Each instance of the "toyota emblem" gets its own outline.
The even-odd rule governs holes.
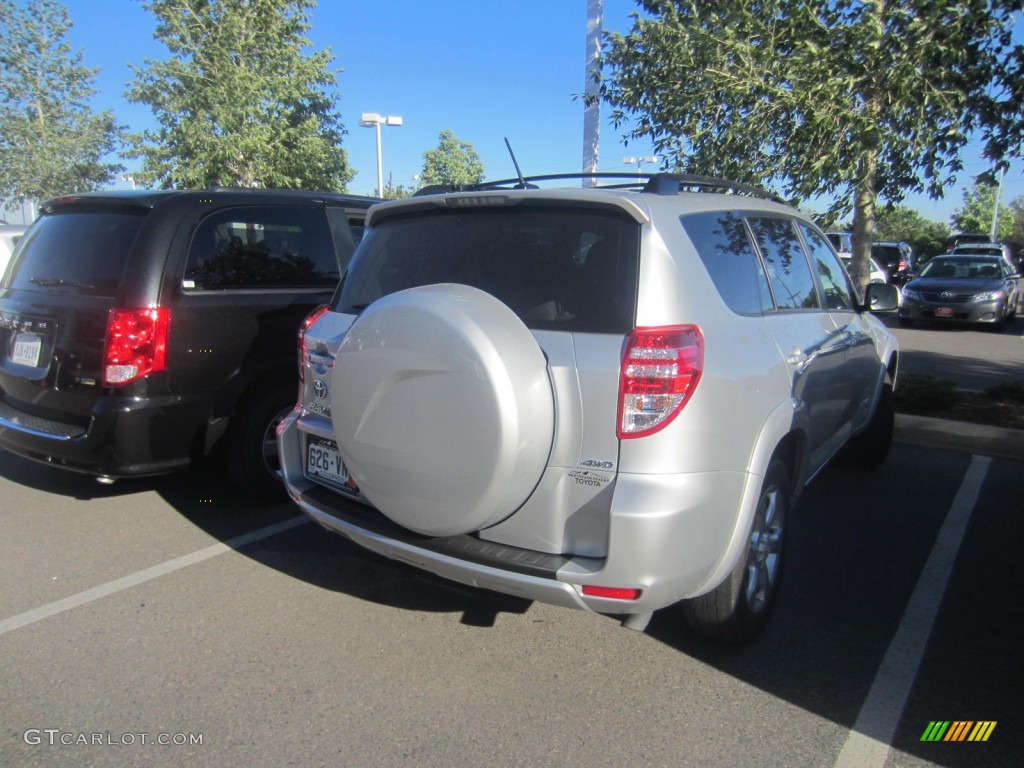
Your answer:
[[[325,382],[319,379],[315,379],[313,386],[313,389],[315,394],[318,399],[325,399],[328,393],[328,388]]]

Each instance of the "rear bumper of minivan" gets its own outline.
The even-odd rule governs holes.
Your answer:
[[[302,510],[321,526],[342,535],[366,549],[460,583],[552,604],[610,614],[645,614],[714,588],[708,579],[723,568],[725,553],[739,551],[732,542],[743,524],[737,525],[748,475],[738,472],[714,472],[670,475],[621,475],[617,478],[607,557],[594,558],[544,553],[489,541],[472,534],[438,537],[421,536],[400,527],[360,501],[307,480],[302,472],[295,413],[279,428],[280,454],[289,493]],[[630,600],[584,594],[584,588],[636,590]]]
[[[198,424],[204,424],[206,407],[169,396],[139,400],[109,397],[97,399],[87,427],[33,415],[7,402],[0,401],[0,447],[26,458],[77,472],[115,478],[164,474],[187,466],[191,459],[191,451]]]

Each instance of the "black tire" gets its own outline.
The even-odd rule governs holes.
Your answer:
[[[884,463],[890,450],[894,432],[895,410],[893,387],[890,375],[886,374],[877,408],[870,421],[863,431],[850,440],[845,449],[843,457],[847,464],[859,469],[874,469]]]
[[[248,496],[254,499],[275,502],[284,500],[288,497],[280,472],[280,464],[277,452],[276,427],[293,408],[296,401],[297,384],[287,384],[260,390],[247,397],[236,411],[228,437],[226,461],[229,474],[234,483]]]
[[[914,323],[913,319],[902,317],[898,317],[898,323],[900,327],[913,327]]]
[[[711,592],[683,602],[682,607],[689,625],[698,634],[732,643],[750,642],[762,631],[773,609],[782,579],[786,548],[786,537],[791,496],[790,475],[784,462],[777,458],[772,460],[764,480],[748,538],[747,548],[726,580]]]

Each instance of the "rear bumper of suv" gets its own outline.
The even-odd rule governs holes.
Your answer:
[[[33,415],[0,399],[0,447],[29,459],[83,473],[114,478],[163,474],[187,466],[191,459],[191,449],[198,424],[204,424],[206,410],[199,404],[184,401],[179,397],[167,396],[135,400],[128,398],[98,398],[87,427]]]
[[[298,412],[293,412],[279,429],[280,455],[288,492],[303,511],[317,523],[367,549],[459,583],[560,606],[613,614],[642,614],[662,608],[715,587],[708,579],[723,569],[723,553],[740,551],[732,545],[737,527],[737,512],[743,503],[747,474],[735,472],[713,472],[678,475],[620,475],[616,481],[617,506],[612,512],[610,548],[606,557],[596,558],[544,553],[488,541],[471,534],[440,537],[421,536],[402,528],[360,501],[307,480],[302,473]],[[639,598],[623,600],[583,594],[584,586],[638,589]]]

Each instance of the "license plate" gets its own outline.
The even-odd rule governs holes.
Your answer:
[[[33,367],[38,367],[41,351],[41,337],[33,334],[22,333],[18,333],[15,337],[14,345],[11,354],[11,361],[17,364]]]
[[[950,307],[940,307],[936,308],[934,313],[936,317],[943,317],[948,318],[954,316],[954,309]]]
[[[307,461],[306,472],[308,477],[326,480],[335,485],[346,487],[350,490],[355,490],[350,481],[350,476],[335,443],[329,441],[317,439],[310,439],[307,445]]]

